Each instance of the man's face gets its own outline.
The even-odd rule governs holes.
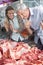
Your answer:
[[[16,13],[23,19],[23,18],[26,19],[28,18],[30,13],[28,9],[24,9],[26,10],[20,10]]]
[[[8,18],[12,20],[14,17],[14,10],[9,10],[7,14],[7,16],[10,17]]]

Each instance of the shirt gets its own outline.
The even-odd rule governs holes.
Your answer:
[[[42,44],[43,44],[43,30],[40,26],[39,32],[36,34],[38,35],[40,39]]]
[[[18,41],[19,37],[21,41],[25,39],[21,36],[21,34],[20,33],[12,32],[11,39],[16,40],[14,41]],[[14,29],[19,30],[20,28],[17,17],[14,17],[13,22],[10,20],[9,20],[11,25],[13,25]]]
[[[42,22],[43,16],[43,6],[35,6],[37,7],[30,8],[30,11],[31,15],[30,16],[31,26],[34,30],[38,30],[40,25],[41,20]]]

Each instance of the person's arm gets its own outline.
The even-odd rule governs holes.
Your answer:
[[[31,22],[27,20],[25,23],[25,26],[29,33],[30,34],[34,33],[33,32],[30,27],[31,26]]]
[[[15,30],[13,26],[10,24],[10,30],[13,32],[18,32],[18,30]]]
[[[15,30],[13,26],[7,22],[6,23],[5,21],[4,26],[6,30],[6,32],[9,32],[10,29],[12,32],[17,32],[17,30]]]

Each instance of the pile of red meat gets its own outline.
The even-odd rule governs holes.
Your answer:
[[[0,65],[43,65],[43,50],[41,50],[36,47],[32,47],[32,48],[26,43],[21,42],[17,43],[18,42],[13,42],[10,40],[0,40]]]

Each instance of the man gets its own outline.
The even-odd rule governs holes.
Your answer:
[[[26,36],[30,37],[28,36],[32,35],[33,32],[30,28],[31,23],[30,22],[29,20],[30,16],[29,8],[26,8],[28,7],[24,4],[18,4],[17,7],[18,5],[17,10],[18,22],[19,22],[21,30],[25,29],[26,28],[28,33],[27,34],[29,33],[30,34]],[[24,40],[27,42],[29,42],[29,39],[26,39],[28,40]],[[23,33],[26,33],[26,30],[24,30]]]
[[[40,24],[43,19],[43,7],[41,6],[36,6],[38,7],[33,7],[35,8],[29,10],[32,12],[33,12],[31,16],[30,15],[31,24],[31,28],[34,29],[34,41],[39,48],[41,49],[42,45],[41,41],[39,40],[39,36],[37,35],[39,31],[40,27]]]
[[[30,27],[30,28],[34,33],[34,41],[37,45],[38,41],[39,38],[37,34],[39,30],[40,24],[40,23],[43,19],[43,7],[42,6],[38,6],[31,8],[27,9],[29,8],[27,8],[25,4],[21,4],[20,6],[19,4],[18,11],[19,16],[23,19],[23,15],[26,19],[25,13],[24,15],[25,12],[27,14],[28,12],[28,17],[27,18],[30,18],[30,24],[31,22]],[[25,11],[24,9],[25,7]],[[26,10],[28,9],[28,11]],[[20,10],[21,10],[21,11],[20,12]]]

